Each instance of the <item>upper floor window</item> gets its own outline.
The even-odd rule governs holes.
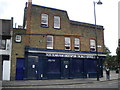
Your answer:
[[[69,37],[65,37],[65,50],[70,50],[70,38]]]
[[[48,15],[46,14],[41,14],[41,26],[44,27],[48,27]]]
[[[75,51],[79,51],[80,49],[80,39],[79,38],[75,38],[74,41],[74,49]]]
[[[96,51],[96,45],[95,40],[90,40],[90,51]]]
[[[54,28],[59,29],[60,29],[60,17],[58,16],[54,16]]]
[[[6,40],[1,40],[0,38],[0,49],[5,50],[6,48]]]
[[[53,36],[49,35],[47,37],[47,49],[53,49]]]
[[[22,35],[16,35],[15,41],[17,42],[21,42],[22,41],[21,36]]]

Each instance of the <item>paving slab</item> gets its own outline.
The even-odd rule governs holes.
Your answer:
[[[93,83],[107,81],[106,78],[106,74],[104,70],[103,75],[103,77],[99,79],[101,80],[99,81],[98,82],[96,78],[85,78],[73,79],[69,79],[55,80],[26,80],[24,81],[25,80],[19,81],[3,81],[3,87],[14,87],[29,86],[43,86],[58,85],[65,85],[80,84]],[[110,80],[114,80],[118,79],[119,74],[115,74],[117,73],[115,71],[111,71],[110,78]]]

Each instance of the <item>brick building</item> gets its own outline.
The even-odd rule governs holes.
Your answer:
[[[97,73],[96,47],[95,41],[96,43],[95,27],[97,27],[97,42],[98,40],[97,46],[99,46],[98,50],[99,64],[99,76],[102,77],[102,62],[105,56],[104,51],[104,30],[103,26],[86,23],[75,21],[70,20],[68,16],[67,11],[44,6],[36,5],[32,4],[32,2],[27,2],[25,8],[24,13],[23,28],[25,29],[20,29],[14,28],[13,33],[13,38],[14,38],[13,42],[12,55],[11,76],[11,80],[25,80],[50,79],[54,79],[75,78],[83,78],[96,77]]]

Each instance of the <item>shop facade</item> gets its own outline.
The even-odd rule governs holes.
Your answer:
[[[37,80],[54,79],[64,79],[81,78],[96,78],[97,76],[97,71],[96,73],[97,68],[97,64],[96,55],[95,53],[83,52],[78,52],[58,50],[48,50],[42,49],[30,48],[26,48],[25,55],[26,55],[25,58],[17,58],[16,71],[16,80]],[[105,57],[103,53],[99,53],[99,64],[99,77],[102,77],[103,75],[103,67],[102,63],[104,58]]]

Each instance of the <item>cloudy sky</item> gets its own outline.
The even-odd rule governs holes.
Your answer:
[[[101,5],[97,5],[96,3],[96,13],[97,25],[103,25],[105,30],[104,29],[105,44],[110,50],[112,55],[116,55],[116,49],[118,45],[117,42],[118,44],[118,3],[120,0],[100,0],[104,3]],[[72,20],[83,22],[94,24],[94,12],[93,1],[97,2],[99,0],[32,0],[33,2],[33,4],[45,6],[59,9],[66,10],[71,21]],[[14,26],[16,22],[17,24],[18,25],[22,25],[23,21],[23,16],[25,4],[28,0],[0,0],[0,19],[11,19],[11,17],[14,17]]]

